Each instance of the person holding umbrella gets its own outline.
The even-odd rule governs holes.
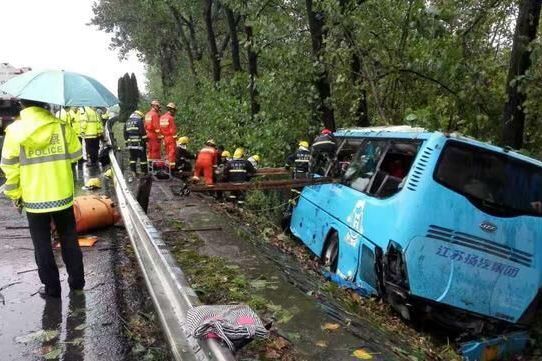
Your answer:
[[[84,269],[81,251],[77,239],[73,209],[74,183],[72,165],[82,157],[81,145],[74,130],[46,110],[47,103],[63,106],[110,106],[118,103],[118,99],[101,84],[88,76],[70,72],[58,71],[30,71],[9,80],[0,86],[0,90],[19,98],[23,109],[20,114],[20,120],[13,123],[7,128],[0,163],[0,167],[5,174],[4,193],[20,211],[24,209],[27,215],[31,237],[33,242],[39,277],[44,286],[38,292],[44,297],[60,297],[61,287],[58,268],[53,255],[51,240],[51,223],[53,221],[60,237],[62,255],[68,274],[68,283],[71,290],[82,290],[85,285]]]
[[[38,292],[43,296],[60,297],[61,289],[58,269],[53,254],[51,240],[51,220],[55,223],[60,236],[62,256],[69,276],[68,282],[71,289],[82,290],[85,284],[82,254],[78,244],[73,207],[74,184],[71,164],[82,158],[81,146],[73,129],[47,111],[44,103],[21,98],[20,120],[7,127],[0,166],[6,177],[4,192],[7,197],[13,200],[15,206],[26,211],[31,236],[34,246],[39,277],[44,286]]]

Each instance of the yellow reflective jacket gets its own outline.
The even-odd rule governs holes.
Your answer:
[[[81,107],[78,112],[80,124],[80,133],[81,137],[86,138],[95,138],[100,137],[103,133],[103,124],[101,118],[98,114],[93,108],[89,107]]]
[[[65,108],[61,108],[60,110],[55,113],[55,116],[63,121],[68,125],[72,127],[78,136],[80,131],[79,120],[76,109],[72,108],[71,108],[67,111],[66,112]]]
[[[4,188],[5,195],[13,200],[22,199],[24,209],[31,213],[42,213],[62,210],[71,206],[73,202],[74,184],[71,164],[82,157],[81,145],[74,131],[68,126],[44,109],[37,107],[29,107],[20,112],[21,119],[14,122],[7,128],[0,162],[0,166],[6,177]]]
[[[69,124],[75,132],[78,137],[80,134],[81,129],[80,125],[80,121],[77,109],[75,108],[71,108],[68,113],[69,117]]]

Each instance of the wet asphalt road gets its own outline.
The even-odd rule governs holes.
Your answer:
[[[27,225],[26,217],[17,213],[9,201],[2,196],[0,200],[0,361],[35,360],[125,360],[129,346],[123,334],[123,326],[118,306],[113,265],[116,240],[124,237],[117,237],[116,232],[124,232],[116,227],[91,234],[99,236],[99,241],[91,248],[83,248],[86,283],[85,291],[80,294],[70,294],[67,282],[67,274],[58,249],[54,252],[59,268],[63,290],[61,300],[43,299],[36,293],[41,285],[37,274],[32,243],[27,229],[6,230],[6,226],[23,227]],[[98,169],[91,171],[85,169],[83,176],[87,178],[98,173]],[[79,180],[78,193],[85,194],[80,189],[83,180]]]

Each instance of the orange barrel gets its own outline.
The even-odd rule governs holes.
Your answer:
[[[109,198],[105,196],[81,196],[74,199],[74,211],[76,223],[76,231],[81,234],[92,230],[106,227],[115,224],[120,218],[120,216],[113,201]]]

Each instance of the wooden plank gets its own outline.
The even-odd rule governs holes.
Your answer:
[[[280,175],[289,175],[292,173],[289,171],[285,169],[287,168],[282,167],[276,168],[272,168],[266,167],[268,168],[263,168],[257,169],[256,175],[259,176]],[[183,171],[178,174],[182,177],[191,177],[193,176],[193,172],[189,172]]]
[[[300,188],[310,185],[329,183],[334,183],[338,181],[338,179],[323,177],[319,177],[321,178],[307,179],[270,180],[254,182],[236,183],[217,183],[209,186],[201,184],[190,185],[189,188],[191,192],[207,192],[230,191],[261,190],[283,189]]]
[[[283,167],[278,167],[280,168],[261,168],[257,169],[256,175],[289,175],[292,173]]]

